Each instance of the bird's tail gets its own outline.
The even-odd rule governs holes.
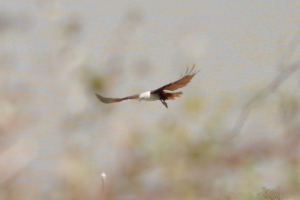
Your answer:
[[[177,97],[179,97],[184,93],[182,92],[178,92],[170,93],[172,92],[167,92],[165,93],[166,97],[166,100],[173,100]]]

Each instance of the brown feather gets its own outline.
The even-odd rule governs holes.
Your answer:
[[[166,100],[175,100],[176,97],[180,97],[183,93],[184,92],[179,92],[173,93],[165,92]]]
[[[139,95],[135,95],[129,96],[122,98],[107,98],[100,95],[96,93],[95,94],[100,101],[107,104],[112,103],[118,102],[130,99],[138,99],[139,97]]]
[[[158,93],[159,91],[166,90],[173,91],[186,86],[198,72],[199,71],[193,71],[194,67],[193,65],[193,67],[190,71],[188,68],[185,74],[185,75],[178,80],[174,82],[172,82],[161,87],[155,90],[151,91],[151,93]]]

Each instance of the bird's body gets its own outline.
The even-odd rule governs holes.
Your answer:
[[[151,94],[151,91],[148,91],[144,92],[140,94],[139,95],[140,102],[142,100],[148,101],[152,101],[159,100],[160,98],[158,94]]]
[[[172,82],[159,88],[154,90],[148,91],[135,95],[129,96],[122,98],[107,98],[100,95],[96,93],[97,94],[95,94],[100,101],[104,103],[111,103],[118,102],[130,99],[135,99],[141,101],[143,100],[148,101],[153,101],[160,100],[165,107],[168,108],[168,104],[164,101],[169,100],[173,100],[177,97],[180,97],[182,94],[182,92],[170,92],[186,86],[191,80],[198,72],[199,71],[193,72],[194,66],[191,70],[187,70],[184,76],[178,80],[174,82]]]

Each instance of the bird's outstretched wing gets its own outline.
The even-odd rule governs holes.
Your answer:
[[[100,101],[107,104],[112,103],[119,102],[130,99],[138,99],[139,97],[139,95],[135,95],[129,96],[122,98],[107,98],[100,95],[96,93],[95,94]]]
[[[178,80],[174,82],[172,82],[161,87],[155,90],[151,91],[152,94],[160,91],[165,90],[173,91],[186,86],[199,71],[194,71],[194,69],[195,65],[190,69],[190,71],[188,67],[184,75]]]

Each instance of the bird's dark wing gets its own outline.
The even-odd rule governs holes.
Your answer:
[[[182,77],[178,80],[174,82],[172,82],[161,87],[155,90],[151,91],[151,93],[156,93],[160,91],[165,90],[173,91],[186,86],[199,71],[194,71],[195,64],[192,68],[192,69],[187,68],[186,72],[185,72],[184,76],[180,76]]]
[[[107,98],[100,95],[96,93],[95,94],[100,101],[107,104],[111,103],[120,102],[124,100],[133,99],[138,99],[139,97],[139,95],[135,95],[129,96],[122,98]]]

